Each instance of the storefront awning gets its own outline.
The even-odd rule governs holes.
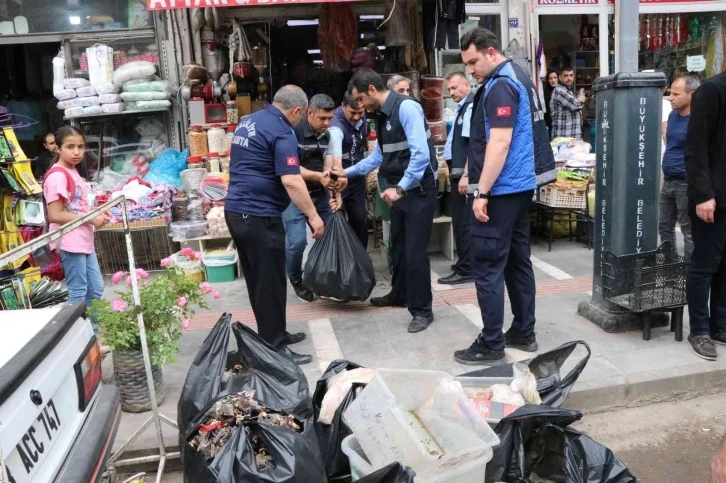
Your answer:
[[[222,8],[227,7],[259,6],[270,5],[300,4],[319,3],[333,3],[363,1],[361,0],[147,0],[147,10],[157,10],[186,9],[210,7]]]

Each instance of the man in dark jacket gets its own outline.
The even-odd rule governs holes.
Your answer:
[[[726,258],[723,253],[726,248],[726,135],[726,72],[711,78],[698,88],[693,95],[685,151],[689,206],[694,248],[687,281],[687,295],[690,323],[690,333],[688,340],[697,356],[707,360],[716,360],[717,354],[715,343],[726,344]]]

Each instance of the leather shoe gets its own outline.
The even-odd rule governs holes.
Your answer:
[[[378,307],[408,307],[406,302],[397,301],[392,298],[390,293],[382,297],[375,297],[370,299],[371,305]]]
[[[289,345],[290,345],[296,344],[301,342],[306,339],[306,334],[302,332],[296,333],[285,332],[285,343]]]
[[[411,322],[408,327],[408,333],[415,333],[420,332],[428,328],[428,327],[434,320],[434,316],[435,315],[431,314],[427,316],[415,316]]]
[[[298,365],[302,365],[310,363],[312,360],[312,355],[299,354],[293,351],[286,346],[283,351],[286,354]]]
[[[466,275],[455,272],[450,275],[446,277],[439,278],[438,281],[439,284],[453,285],[458,284],[470,282],[474,279],[471,275]]]

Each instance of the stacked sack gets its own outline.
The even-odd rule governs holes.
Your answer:
[[[70,118],[91,115],[100,114],[103,112],[100,106],[100,101],[95,89],[87,79],[79,78],[70,78],[62,80],[63,90],[56,90],[55,95],[60,101],[57,105],[58,109],[63,110],[66,118]]]
[[[149,110],[162,109],[170,107],[171,91],[168,82],[161,80],[155,76],[156,67],[151,62],[143,61],[137,61],[123,65],[113,73],[113,82],[116,87],[121,89],[120,97],[126,104],[126,110]]]

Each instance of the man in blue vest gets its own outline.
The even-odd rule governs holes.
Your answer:
[[[348,168],[358,163],[364,158],[367,145],[367,133],[364,109],[350,93],[346,92],[341,106],[336,109],[328,131],[330,138],[329,150],[333,158],[333,164]],[[353,178],[349,183],[347,178],[339,178],[336,188],[343,191],[343,205],[348,217],[348,222],[363,246],[367,248],[368,236],[366,201],[366,181],[365,177]]]
[[[541,129],[546,127],[533,85],[524,72],[503,55],[500,42],[492,32],[483,28],[477,28],[461,37],[462,57],[469,71],[481,86],[475,97],[470,136],[469,173],[474,189],[471,197],[474,216],[471,223],[471,252],[472,266],[484,327],[481,333],[469,348],[455,353],[455,361],[468,365],[489,365],[505,362],[505,346],[527,351],[537,351],[535,331],[535,281],[530,256],[529,208],[537,182],[535,164],[549,164],[549,158],[542,154],[544,144]],[[508,290],[514,320],[507,333],[503,335],[505,283]]]
[[[437,281],[441,284],[458,284],[472,281],[469,253],[470,245],[470,209],[466,199],[468,183],[467,161],[469,146],[470,127],[473,99],[470,82],[464,72],[453,72],[446,77],[447,87],[452,98],[457,103],[456,114],[453,125],[448,135],[444,151],[444,157],[449,167],[451,184],[451,214],[458,259],[452,267],[454,273]]]
[[[323,235],[324,225],[310,197],[304,180],[300,173],[298,145],[293,129],[304,116],[308,104],[307,95],[297,86],[289,85],[281,88],[275,95],[272,104],[240,120],[235,132],[231,152],[229,191],[225,203],[225,218],[239,255],[251,304],[261,337],[278,350],[285,350],[298,365],[312,361],[312,356],[292,352],[287,346],[304,340],[305,334],[289,334],[286,329],[285,231],[281,215],[292,201],[306,216],[316,239]]]
[[[413,318],[408,328],[412,334],[426,329],[433,321],[430,265],[427,253],[427,248],[432,230],[434,209],[437,197],[436,179],[437,163],[429,129],[421,105],[413,99],[389,90],[380,75],[370,70],[359,70],[349,82],[349,91],[357,101],[368,109],[377,111],[375,116],[378,144],[368,157],[343,171],[333,170],[333,174],[350,178],[362,176],[379,167],[378,181],[382,199],[391,205],[391,237],[393,268],[392,291],[385,296],[370,299],[374,306],[407,306]]]
[[[332,157],[329,151],[329,140],[328,127],[332,119],[335,106],[333,99],[324,94],[316,94],[310,101],[307,113],[295,128],[298,145],[300,168],[301,174],[306,183],[308,191],[319,216],[327,223],[331,213],[328,189],[333,187],[331,179],[322,175],[332,167]],[[314,294],[302,283],[303,271],[302,267],[304,252],[307,246],[307,216],[292,202],[282,215],[286,236],[286,270],[295,294],[303,302],[313,302]]]

